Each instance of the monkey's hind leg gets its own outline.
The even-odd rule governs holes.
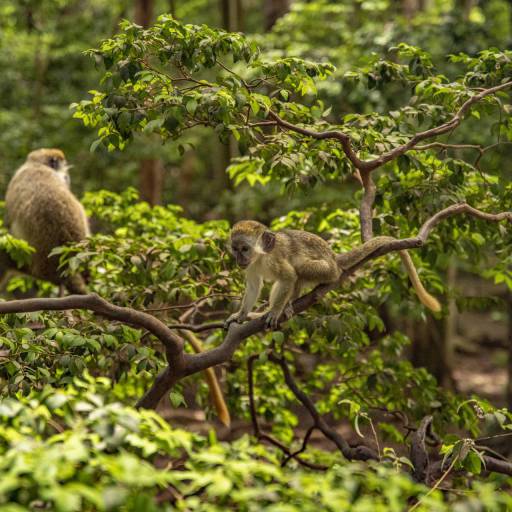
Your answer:
[[[339,278],[340,272],[335,260],[317,259],[313,260],[306,260],[299,265],[296,269],[297,274],[300,280],[310,283],[321,284],[334,282]]]

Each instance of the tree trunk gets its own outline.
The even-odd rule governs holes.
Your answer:
[[[139,189],[141,199],[153,205],[161,204],[162,200],[162,191],[164,187],[164,170],[160,160],[153,158],[145,158],[140,161],[139,174],[140,178]]]
[[[154,4],[154,0],[135,0],[135,22],[140,25],[146,28],[149,27],[153,20]]]
[[[220,4],[222,23],[223,28],[229,32],[241,31],[244,25],[243,14],[243,0],[220,0]],[[221,184],[222,189],[230,187],[229,179],[228,181],[225,170],[230,164],[231,160],[236,154],[236,147],[235,142],[231,136],[226,143],[222,147],[222,167],[214,171],[214,179],[217,184]]]
[[[290,6],[290,0],[264,0],[263,13],[264,11],[264,27],[265,31],[269,31],[273,26],[279,18],[286,14],[289,10]]]
[[[472,9],[475,5],[475,0],[456,0],[455,6],[454,7],[457,11],[462,12],[462,18],[467,21],[469,19],[471,12]]]
[[[508,312],[508,371],[507,394],[507,403],[509,410],[512,410],[512,293],[508,292],[506,299],[507,306]]]
[[[220,0],[220,5],[222,22],[222,26],[226,31],[232,32],[241,30],[242,20],[242,0]]]
[[[141,199],[148,202],[152,205],[161,204],[162,200],[162,194],[164,178],[163,167],[160,161],[154,158],[144,158],[140,163],[140,168],[139,173],[140,179],[140,183],[139,187]],[[154,12],[154,0],[135,0],[135,22],[140,25],[146,28],[150,26],[153,20]]]
[[[447,370],[444,359],[442,355],[442,349],[443,339],[441,330],[442,326],[442,322],[436,320],[429,315],[426,321],[413,321],[409,322],[407,333],[412,340],[411,355],[411,360],[414,366],[419,367],[424,367],[436,378],[439,383],[444,383],[447,376]]]
[[[402,7],[403,15],[409,20],[411,20],[418,11],[420,6],[418,0],[402,0]]]
[[[457,310],[455,298],[451,296],[448,301],[448,314],[444,320],[444,338],[442,346],[442,352],[443,366],[445,370],[441,384],[447,388],[453,388],[455,384],[453,375],[453,371],[455,360],[455,340],[457,320]],[[455,261],[452,259],[449,264],[447,272],[447,285],[450,290],[454,290],[456,285],[457,277],[457,267]]]

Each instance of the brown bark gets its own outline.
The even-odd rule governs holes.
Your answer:
[[[140,181],[139,187],[141,199],[146,201],[152,205],[162,204],[162,194],[164,178],[163,167],[160,161],[154,158],[144,158],[140,163],[139,177]],[[135,0],[135,22],[140,25],[146,28],[150,26],[153,21],[154,13],[154,0]]]
[[[176,17],[176,0],[169,0],[169,13],[174,17]]]
[[[162,193],[164,182],[164,173],[162,164],[160,160],[152,158],[146,158],[140,161],[140,169],[139,173],[140,179],[139,189],[141,199],[152,205],[162,204]]]
[[[288,12],[290,8],[290,0],[264,0],[263,10],[264,14],[264,30],[269,31],[273,27],[277,20]]]
[[[154,0],[135,0],[135,22],[140,25],[146,28],[149,27],[153,20],[154,6]]]
[[[508,345],[509,349],[508,358],[508,371],[507,394],[507,403],[509,410],[512,410],[512,293],[508,293],[507,298],[508,320]]]

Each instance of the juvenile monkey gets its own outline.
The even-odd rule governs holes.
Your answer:
[[[246,270],[246,288],[239,311],[231,315],[226,322],[226,327],[235,322],[242,322],[246,319],[267,315],[266,322],[269,327],[276,327],[283,312],[288,317],[294,312],[291,303],[299,296],[303,287],[336,282],[339,278],[342,269],[347,268],[361,261],[384,244],[390,241],[392,237],[378,237],[367,242],[355,250],[337,257],[326,241],[316,235],[305,231],[293,230],[284,230],[274,233],[261,223],[254,221],[241,221],[233,226],[230,237],[229,248],[238,265]],[[412,282],[414,288],[422,303],[434,311],[441,310],[439,302],[426,291],[422,285],[411,258],[406,251],[400,251],[400,255]],[[268,311],[258,314],[250,313],[259,297],[264,280],[274,282],[270,295]]]
[[[8,186],[6,196],[6,225],[13,236],[27,241],[35,250],[30,266],[27,272],[35,277],[64,285],[73,293],[87,293],[83,278],[79,274],[65,278],[60,275],[58,267],[58,257],[49,257],[49,253],[56,247],[70,243],[79,242],[89,235],[88,221],[83,207],[70,190],[69,167],[62,151],[55,149],[38,149],[29,154],[26,161],[15,173]]]
[[[266,314],[266,324],[274,328],[278,326],[280,317],[284,313],[288,318],[293,312],[291,302],[299,297],[302,288],[308,285],[314,286],[324,283],[331,283],[337,281],[340,275],[335,255],[328,243],[316,235],[305,231],[287,229],[274,233],[261,223],[249,220],[239,222],[233,226],[230,237],[230,250],[239,266],[246,269],[246,287],[240,310],[229,317],[226,322],[227,327],[234,322],[243,322],[249,315],[259,297],[264,279],[274,283],[270,295],[268,311],[257,314],[251,314],[252,319]]]

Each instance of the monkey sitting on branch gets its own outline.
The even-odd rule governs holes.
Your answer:
[[[289,318],[293,313],[292,302],[298,298],[304,287],[333,283],[339,279],[343,268],[357,264],[384,244],[389,242],[390,237],[379,237],[369,240],[354,252],[354,257],[349,259],[338,258],[326,241],[314,234],[304,231],[288,229],[272,233],[265,225],[255,221],[249,220],[236,223],[231,230],[229,248],[238,265],[246,271],[246,288],[239,311],[231,315],[225,322],[226,327],[235,322],[241,323],[248,318],[254,319],[265,315],[267,327],[275,328],[279,325],[281,317]],[[424,289],[411,258],[406,251],[399,251],[414,288],[421,302],[435,313],[441,309],[439,302]],[[251,313],[261,291],[263,281],[269,281],[273,283],[270,295],[268,310],[261,313]]]
[[[69,166],[62,151],[57,149],[38,149],[29,154],[26,161],[15,173],[8,186],[6,196],[6,225],[12,235],[29,243],[35,250],[28,268],[20,269],[36,278],[49,281],[60,286],[64,286],[72,293],[85,294],[87,290],[83,277],[79,274],[63,277],[58,269],[59,263],[58,256],[50,256],[50,252],[55,248],[66,244],[79,242],[90,234],[88,221],[83,207],[70,190]],[[1,268],[2,273],[9,269]]]

